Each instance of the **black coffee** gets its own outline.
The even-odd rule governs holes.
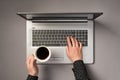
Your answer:
[[[36,54],[38,58],[42,60],[46,59],[49,55],[49,53],[48,49],[44,47],[40,47],[39,49],[38,47]]]

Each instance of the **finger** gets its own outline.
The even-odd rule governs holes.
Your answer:
[[[33,64],[36,65],[36,61],[37,61],[34,56],[34,59]]]
[[[34,55],[32,53],[31,58],[34,59]]]
[[[70,37],[72,44],[72,46],[75,47],[75,41],[73,37],[72,36]]]
[[[76,38],[73,39],[75,39],[75,43],[76,47],[80,47],[79,46],[78,42]]]
[[[37,59],[36,61],[34,54],[32,54],[33,59],[32,57],[33,60],[32,63],[35,67],[37,64],[36,63]]]
[[[79,43],[80,47],[79,45],[80,49],[82,49],[82,43],[80,41]]]
[[[35,61],[34,55],[32,55],[31,58],[31,63],[29,64],[33,65]]]
[[[29,55],[26,62],[27,68],[29,68],[31,63],[31,56],[33,55]]]
[[[69,35],[67,38],[67,43],[69,47],[72,46]]]
[[[36,58],[33,63],[35,64],[33,65],[37,65],[36,60],[37,62]]]

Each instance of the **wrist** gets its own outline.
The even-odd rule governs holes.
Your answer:
[[[72,60],[73,63],[77,61],[82,60],[82,58],[77,58]]]
[[[34,76],[38,76],[38,74],[36,73],[29,73],[29,75]]]

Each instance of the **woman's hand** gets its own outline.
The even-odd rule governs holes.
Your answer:
[[[76,38],[74,38],[70,36],[71,37],[67,37],[67,41],[68,45],[66,51],[67,51],[67,55],[72,62],[74,62],[78,60],[82,60],[83,59],[82,50],[82,43],[77,41]]]
[[[36,61],[33,54],[29,56],[26,62],[27,68],[29,75],[34,76],[38,76],[38,68],[36,62]]]

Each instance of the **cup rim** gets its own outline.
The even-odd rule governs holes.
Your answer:
[[[42,46],[38,47],[34,55],[35,55],[35,59],[40,62],[45,62],[49,60],[51,56],[51,52],[49,48],[46,46]],[[39,59],[36,55],[38,49],[42,47],[46,47],[44,48],[48,49],[49,54],[47,58],[43,60]]]

